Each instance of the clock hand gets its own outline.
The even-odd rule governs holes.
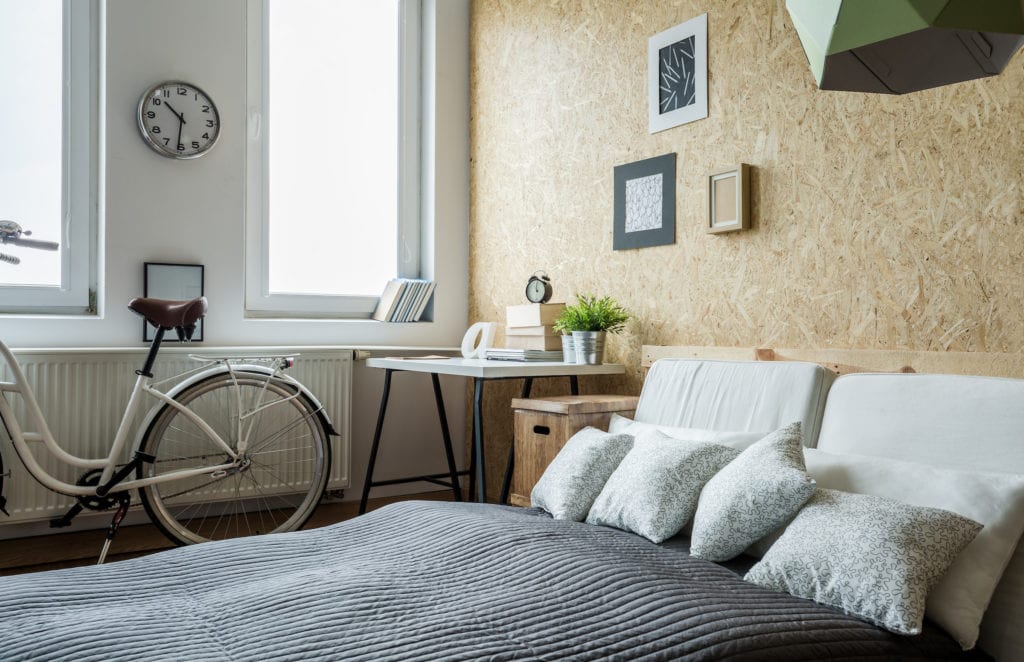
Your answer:
[[[179,115],[179,123],[178,134],[176,146],[179,150],[182,146],[181,140],[182,128],[185,123],[183,117]]]
[[[180,123],[185,123],[183,115],[174,110],[173,106],[168,102],[164,103],[172,113],[178,118]]]

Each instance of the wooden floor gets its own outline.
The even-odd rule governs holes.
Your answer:
[[[0,576],[95,564],[105,537],[105,530],[93,530],[0,541]],[[108,554],[107,562],[130,559],[173,547],[172,543],[152,525],[121,526]],[[358,501],[321,503],[304,529],[316,528],[356,517],[358,509]],[[442,491],[403,496],[371,499],[368,504],[368,511],[401,500],[452,500],[451,491]]]

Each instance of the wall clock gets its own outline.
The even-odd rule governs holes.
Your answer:
[[[219,115],[216,106],[205,92],[193,84],[180,81],[165,81],[150,87],[139,100],[137,114],[139,130],[147,144],[155,151],[165,157],[180,159],[192,159],[203,155],[213,147],[219,137],[220,127]]]

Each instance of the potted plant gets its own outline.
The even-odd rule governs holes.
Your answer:
[[[593,364],[602,364],[606,334],[620,332],[631,315],[611,297],[597,297],[591,294],[576,294],[577,304],[567,306],[554,323],[554,330],[563,334],[563,357],[566,362]]]

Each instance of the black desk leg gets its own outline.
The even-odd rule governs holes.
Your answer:
[[[501,504],[507,504],[509,494],[515,459],[515,442],[514,437],[510,444],[499,502]],[[529,398],[532,387],[532,377],[526,377],[524,381],[520,397],[524,399]]]
[[[569,375],[570,383],[571,395],[579,395],[578,375]]]
[[[476,485],[476,501],[480,503],[486,503],[485,464],[483,437],[483,415],[482,408],[484,380],[480,378],[474,378],[474,402],[473,435],[474,453],[476,461],[475,471]]]
[[[451,482],[455,502],[462,501],[461,493],[453,451],[445,407],[437,373],[431,373],[432,382],[443,439],[444,446]]]
[[[391,380],[393,370],[386,368],[382,397],[368,464],[365,481],[363,487],[359,510],[360,515],[366,512],[367,503],[372,482],[376,458],[378,450],[390,392]]]

